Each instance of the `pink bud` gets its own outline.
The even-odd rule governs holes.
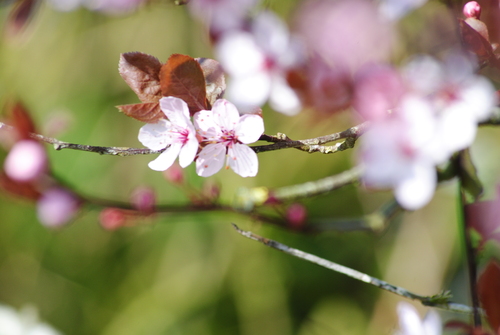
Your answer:
[[[149,214],[153,212],[155,208],[156,200],[155,192],[152,188],[146,187],[137,187],[132,193],[131,198],[132,206],[137,210],[143,213]]]
[[[212,201],[216,201],[218,198],[220,194],[220,187],[216,184],[210,181],[208,181],[203,184],[202,189],[202,193],[208,200]]]
[[[307,215],[307,211],[305,207],[301,204],[296,203],[291,205],[287,208],[286,215],[286,217],[291,227],[294,228],[298,229],[302,227],[305,222]]]
[[[183,170],[178,163],[175,163],[163,172],[165,179],[173,184],[181,185],[184,181],[184,174]]]
[[[77,212],[80,206],[80,201],[74,194],[64,189],[55,187],[43,193],[37,204],[37,214],[40,221],[43,225],[50,227],[56,227],[61,226],[68,222]]]
[[[23,140],[16,143],[9,153],[4,163],[4,170],[8,177],[19,182],[25,182],[33,180],[42,174],[45,170],[47,162],[46,152],[41,144],[32,140]]]
[[[479,19],[481,14],[481,7],[479,3],[475,1],[470,1],[465,4],[463,8],[463,13],[466,18],[472,18]]]
[[[107,230],[115,230],[125,225],[127,217],[123,211],[117,208],[106,208],[102,210],[99,216],[99,220],[102,227]]]

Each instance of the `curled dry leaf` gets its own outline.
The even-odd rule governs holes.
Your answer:
[[[491,327],[494,331],[496,335],[500,329],[500,266],[497,261],[491,260],[481,275],[478,281],[477,286],[480,301],[483,308],[485,309],[487,317]]]
[[[206,96],[205,80],[203,72],[199,63],[194,58],[184,55],[174,53],[162,67],[160,73],[161,92],[163,96],[173,96],[184,100],[188,105],[191,115],[197,112],[208,108]]]
[[[154,102],[158,102],[161,97],[161,89],[159,77],[159,73],[162,65],[158,59],[150,55],[138,52],[128,52],[120,55],[119,68],[119,72],[121,76],[125,81],[137,95],[141,101],[145,103]]]
[[[158,101],[153,103],[144,103],[136,104],[120,105],[116,107],[126,115],[134,118],[139,121],[147,123],[155,123],[162,119],[166,118],[165,114],[161,111]]]
[[[481,20],[470,18],[466,21],[459,19],[460,30],[462,42],[465,48],[476,55],[481,64],[486,64],[493,67],[500,67],[500,63],[497,59],[494,53],[493,48],[489,41],[487,26]]]
[[[210,105],[209,108],[213,105],[216,100],[222,98],[224,94],[226,87],[224,72],[219,62],[215,60],[207,58],[196,58],[195,60],[200,64],[203,74],[205,78],[206,92],[206,97]]]

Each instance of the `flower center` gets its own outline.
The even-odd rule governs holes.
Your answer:
[[[224,142],[229,146],[235,143],[239,143],[238,138],[234,131],[235,130],[223,130],[220,139],[221,142]]]

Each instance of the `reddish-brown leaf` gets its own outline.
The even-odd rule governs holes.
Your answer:
[[[39,191],[38,191],[33,183],[23,183],[15,181],[7,177],[5,173],[1,171],[0,176],[0,189],[2,189],[10,194],[31,200],[37,200],[41,195]]]
[[[28,139],[30,133],[36,132],[35,125],[33,120],[29,112],[21,102],[16,102],[12,105],[7,107],[7,110],[10,110],[10,115],[8,116],[9,120],[8,121],[12,126],[16,128],[18,139]]]
[[[115,106],[126,115],[131,117],[137,120],[148,123],[155,123],[162,119],[166,119],[165,115],[160,108],[159,103],[155,102],[156,103],[145,103],[124,105]]]
[[[492,260],[481,275],[477,284],[477,289],[482,306],[485,309],[490,325],[496,334],[500,327],[500,266],[496,261]]]
[[[137,95],[141,101],[145,103],[158,102],[161,97],[161,87],[159,77],[160,70],[162,65],[156,57],[138,52],[128,52],[120,55],[119,66],[119,73],[125,81]]]
[[[479,233],[482,238],[480,242],[479,248],[483,247],[485,242],[489,240],[494,240],[500,243],[500,202],[499,198],[494,200],[478,202],[465,205],[465,220],[468,228],[472,228]]]
[[[224,94],[226,87],[224,72],[219,62],[215,60],[207,58],[198,58],[194,59],[200,64],[205,79],[206,91],[206,95],[208,102],[210,106],[213,105],[216,100],[221,98]]]
[[[482,21],[475,19],[466,21],[459,19],[460,30],[461,34],[462,42],[467,49],[476,55],[481,63],[488,63],[488,65],[496,67],[498,66],[498,62],[493,51],[493,49],[488,39],[488,32],[486,26]]]
[[[185,55],[177,54],[173,54],[161,68],[160,75],[161,90],[163,96],[173,96],[184,100],[188,105],[191,115],[200,110],[207,109],[207,104],[205,82],[204,75],[199,63],[193,58]]]
[[[18,0],[14,5],[13,9],[9,14],[6,24],[6,34],[13,37],[23,31],[29,23],[37,7],[37,0]]]

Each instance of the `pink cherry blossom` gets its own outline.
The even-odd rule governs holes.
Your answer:
[[[297,95],[290,87],[286,80],[286,71],[299,62],[302,57],[298,41],[291,37],[285,25],[280,19],[270,12],[262,12],[252,21],[251,31],[232,31],[224,34],[218,44],[216,49],[219,61],[230,77],[226,93],[228,98],[244,113],[263,105],[268,99],[272,109],[290,115],[298,113],[302,107]]]
[[[211,176],[217,172],[226,164],[226,168],[230,167],[238,174],[243,177],[251,177],[256,175],[258,171],[258,161],[256,153],[249,147],[245,144],[256,142],[262,134],[264,130],[263,120],[260,116],[248,114],[240,116],[235,106],[231,103],[224,99],[220,99],[215,102],[211,111],[204,110],[199,112],[194,115],[194,123],[199,133],[203,138],[203,142],[209,143],[201,150],[196,161],[196,168],[198,175],[205,177]]]
[[[47,157],[43,146],[39,143],[33,140],[23,140],[16,143],[9,153],[5,160],[4,167],[5,173],[12,179],[21,182],[25,182],[34,180],[44,172],[47,166]]]
[[[188,3],[188,7],[193,15],[197,17],[202,21],[209,26],[211,31],[216,34],[219,34],[229,30],[240,29],[243,25],[249,10],[256,5],[257,0],[192,0]]]
[[[42,224],[48,227],[58,227],[63,225],[73,218],[80,206],[80,201],[74,194],[64,189],[55,187],[48,190],[43,193],[37,204],[37,214],[39,219]]]
[[[178,156],[180,167],[186,168],[194,159],[198,149],[198,142],[195,129],[189,117],[189,110],[187,104],[181,99],[174,97],[164,97],[160,99],[160,107],[169,120],[161,120],[157,123],[153,124],[147,124],[140,129],[139,136],[139,141],[147,147],[153,150],[159,150],[168,147],[162,154],[148,165],[152,169],[158,171],[163,171],[169,168]]]
[[[403,70],[409,88],[416,94],[429,101],[432,106],[435,125],[434,137],[431,144],[425,148],[437,164],[443,163],[455,152],[471,145],[475,138],[478,123],[487,119],[490,115],[497,101],[494,87],[487,79],[474,73],[474,65],[468,57],[459,53],[448,56],[442,63],[429,56],[420,56],[411,61]]]
[[[398,312],[400,329],[396,333],[396,335],[442,335],[442,329],[441,320],[438,314],[434,310],[429,311],[423,320],[421,320],[416,309],[411,304],[404,302],[398,303],[397,312]]]
[[[464,5],[463,9],[463,13],[466,18],[474,18],[479,20],[480,19],[481,11],[481,7],[479,3],[475,1],[469,1]]]

